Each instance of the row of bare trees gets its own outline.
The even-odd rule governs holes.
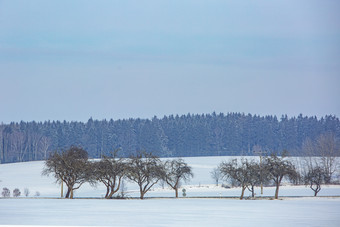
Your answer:
[[[57,182],[64,183],[67,187],[66,198],[74,198],[73,192],[78,189],[86,182],[88,182],[93,185],[100,183],[104,184],[106,188],[105,198],[110,199],[118,192],[125,177],[138,185],[140,193],[140,198],[143,199],[146,193],[156,184],[160,181],[166,182],[175,192],[176,197],[178,197],[178,189],[182,180],[186,181],[193,177],[192,169],[181,159],[174,159],[163,162],[151,153],[143,152],[138,152],[129,158],[117,158],[117,151],[113,152],[111,156],[104,156],[101,160],[95,161],[88,160],[87,152],[81,148],[73,147],[61,153],[55,152],[45,163],[43,174],[47,175],[53,174]],[[308,169],[301,171],[298,170],[292,161],[288,159],[286,155],[278,156],[273,154],[264,158],[263,162],[259,162],[254,159],[243,159],[239,160],[235,159],[226,162],[222,162],[212,173],[218,185],[218,179],[223,178],[230,181],[233,186],[240,186],[242,191],[239,199],[243,199],[246,188],[252,193],[252,197],[255,197],[255,187],[262,185],[269,185],[271,181],[276,187],[274,199],[278,199],[280,184],[285,180],[296,182],[303,182],[313,190],[315,197],[321,189],[321,184],[328,183],[328,174],[321,165],[315,166],[310,166],[306,165]]]
[[[64,183],[67,187],[66,198],[73,198],[73,191],[79,189],[86,181],[93,185],[100,183],[104,184],[107,189],[105,198],[111,198],[120,189],[123,178],[127,179],[138,184],[141,198],[156,184],[161,181],[166,182],[175,192],[177,198],[181,180],[188,180],[193,176],[191,168],[181,159],[175,159],[163,162],[151,153],[143,152],[138,152],[128,158],[118,158],[117,151],[113,152],[111,156],[104,156],[98,161],[92,161],[88,160],[88,153],[81,148],[72,146],[70,149],[62,152],[55,152],[46,160],[43,174],[47,175],[52,174],[55,176],[57,182]],[[280,184],[284,179],[297,183],[301,182],[310,186],[316,196],[321,189],[321,184],[327,184],[331,183],[335,173],[340,167],[336,159],[340,154],[338,141],[333,134],[326,134],[321,136],[315,141],[306,141],[303,148],[309,155],[304,161],[300,168],[284,155],[281,156],[273,155],[265,157],[262,163],[254,160],[243,159],[239,161],[235,159],[228,162],[221,163],[220,166],[213,171],[213,176],[217,181],[221,177],[228,180],[234,185],[242,187],[241,200],[246,189],[252,192],[254,198],[254,188],[259,185],[273,183],[276,187],[275,198],[278,198]]]
[[[4,129],[0,129],[0,163],[5,162],[18,162],[38,160],[46,160],[51,143],[50,138],[39,133],[29,131],[21,130],[14,126],[12,127],[4,127]]]
[[[322,169],[325,176],[325,182],[331,184],[332,176],[336,171],[339,166],[337,166],[336,158],[340,155],[340,145],[337,139],[334,134],[324,134],[319,136],[317,140],[313,141],[308,139],[304,142],[302,148],[307,155],[305,159],[305,163],[308,171],[314,169]]]
[[[223,179],[229,181],[234,186],[241,186],[241,194],[240,199],[243,199],[245,190],[248,189],[252,194],[253,198],[255,195],[254,187],[273,184],[276,188],[274,198],[278,199],[280,186],[283,180],[289,181],[298,184],[299,182],[309,186],[314,192],[315,197],[321,189],[321,185],[333,183],[335,170],[339,169],[339,163],[336,162],[336,157],[333,157],[332,161],[325,163],[322,157],[307,158],[303,165],[303,169],[298,169],[292,160],[288,159],[287,154],[289,153],[284,153],[281,157],[274,154],[264,157],[262,162],[259,162],[253,159],[252,160],[244,159],[239,160],[235,159],[227,162],[223,162],[215,169],[210,173],[218,185],[218,179]],[[334,171],[329,171],[329,166],[335,166]]]
[[[216,171],[219,171],[222,178],[231,182],[235,186],[240,186],[242,190],[241,194],[240,199],[243,199],[245,190],[248,189],[252,193],[252,197],[256,196],[255,195],[255,186],[259,186],[262,184],[266,184],[272,180],[276,187],[275,194],[275,199],[278,199],[279,188],[283,179],[286,177],[291,180],[296,180],[298,176],[297,172],[294,165],[288,160],[285,160],[284,157],[279,157],[273,154],[273,155],[264,158],[264,162],[260,163],[254,160],[243,159],[239,160],[235,159],[227,162],[222,162]]]
[[[304,159],[302,164],[302,168],[300,168],[300,175],[304,177],[302,177],[303,182],[307,185],[314,191],[315,197],[321,189],[321,184],[329,184],[334,183],[335,174],[337,173],[340,174],[339,169],[340,171],[339,155],[340,157],[340,143],[339,139],[335,135],[330,133],[320,135],[317,139],[313,141],[309,139],[305,140],[303,144],[302,148],[307,155]]]
[[[295,163],[286,157],[287,153],[285,153],[281,156],[273,155],[265,157],[263,162],[257,162],[254,160],[249,160],[243,159],[239,161],[235,159],[228,162],[222,162],[218,168],[214,169],[211,174],[216,181],[217,185],[220,178],[229,180],[234,185],[240,186],[242,188],[241,199],[243,198],[245,189],[248,189],[254,198],[254,187],[259,185],[273,183],[276,187],[275,194],[275,198],[278,198],[280,183],[285,179],[288,181],[292,181],[297,184],[300,183],[307,185],[314,191],[314,196],[316,196],[321,189],[321,185],[334,183],[335,174],[340,168],[340,164],[338,158],[340,155],[340,146],[338,138],[333,133],[321,134],[316,140],[305,139],[302,148],[305,154],[307,154],[304,158],[300,158],[300,163]],[[255,149],[261,149],[259,146]]]
[[[120,188],[124,177],[133,182],[137,183],[140,191],[140,198],[143,199],[146,193],[156,184],[160,181],[166,182],[175,192],[176,197],[178,197],[178,189],[182,180],[186,181],[193,177],[192,169],[185,163],[183,159],[174,159],[163,162],[156,156],[151,153],[141,151],[127,158],[117,158],[117,151],[113,152],[111,156],[104,156],[100,161],[89,161],[88,154],[84,149],[73,146],[67,150],[62,152],[54,152],[45,162],[45,167],[43,171],[43,175],[53,175],[58,183],[65,183],[67,190],[65,198],[74,198],[74,192],[87,182],[94,186],[99,182],[106,186],[106,193],[105,198],[110,199]]]

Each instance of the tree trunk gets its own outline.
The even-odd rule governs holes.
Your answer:
[[[114,194],[115,193],[119,190],[118,189],[114,190],[114,188],[111,188],[111,190],[109,194],[107,199],[111,199]]]
[[[69,198],[70,196],[71,190],[72,189],[68,187],[67,192],[65,196],[65,198]]]
[[[276,186],[275,195],[275,199],[278,199],[279,189],[280,184],[277,184]]]
[[[177,199],[178,197],[178,188],[175,188],[175,193]]]
[[[108,185],[107,187],[107,191],[105,197],[107,199],[111,198],[109,197],[108,196],[110,191]]]
[[[314,196],[317,196],[318,192],[321,190],[321,186],[320,185],[316,185],[318,186],[314,189],[311,185],[311,188],[314,192]]]
[[[107,195],[107,199],[111,199],[113,195],[117,192],[118,192],[119,188],[120,188],[121,180],[122,176],[121,178],[120,176],[118,184],[115,190],[115,187],[116,183],[114,183],[114,184],[110,186],[110,192],[108,196]]]
[[[70,199],[73,199],[73,194],[74,196],[73,190],[72,188],[71,191]]]
[[[242,187],[242,191],[241,195],[240,200],[242,200],[244,196],[244,192],[246,188],[247,187]]]
[[[114,193],[112,190],[106,198],[108,199],[111,199]]]
[[[61,198],[63,198],[63,192],[64,194],[63,190],[63,186],[64,182],[62,180],[61,183]]]
[[[254,190],[254,186],[252,184],[251,189],[252,187],[251,193],[252,191],[252,198],[256,197],[255,196]]]
[[[144,193],[143,189],[141,185],[139,186],[140,188],[140,199],[144,199],[144,197],[145,191]]]

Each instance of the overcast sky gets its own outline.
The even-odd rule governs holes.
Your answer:
[[[227,112],[240,112],[264,115],[280,115],[296,116],[301,113],[308,116],[340,115],[340,1],[326,0],[238,1],[216,0],[206,1],[194,0],[144,1],[138,0],[78,1],[60,0],[56,1],[34,0],[28,1],[0,0],[0,122],[23,121],[68,120],[86,121],[91,117],[97,119],[148,118],[173,114]]]

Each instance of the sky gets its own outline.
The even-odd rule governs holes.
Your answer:
[[[0,0],[0,122],[37,121],[53,120],[86,121],[91,117],[95,119],[151,118],[155,115],[161,119],[164,115],[239,112],[249,114],[280,116],[286,114],[291,117],[301,114],[308,116],[340,115],[340,1],[326,0],[231,1],[225,0],[163,0],[128,0],[120,1],[60,0],[56,1],[34,0]]]

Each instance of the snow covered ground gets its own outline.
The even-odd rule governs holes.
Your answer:
[[[98,226],[339,226],[340,220],[340,199],[310,198],[306,199],[272,200],[258,200],[216,199],[158,199],[136,200],[116,200],[82,199],[69,200],[61,199],[12,199],[0,200],[0,225],[50,225],[85,226],[89,225]]]
[[[51,176],[49,177],[41,175],[44,164],[43,160],[42,161],[32,162],[5,164],[0,164],[0,191],[4,187],[9,188],[12,192],[15,188],[19,188],[23,192],[25,187],[30,190],[30,196],[34,196],[36,192],[40,192],[40,197],[44,197],[53,198],[60,197],[60,185],[54,183],[55,179]],[[224,189],[220,186],[216,187],[210,173],[213,169],[217,167],[221,161],[234,158],[236,157],[196,157],[184,158],[187,163],[193,168],[194,176],[189,183],[184,183],[182,187],[186,189],[187,196],[191,197],[194,196],[239,196],[241,192],[239,188]],[[85,184],[80,189],[75,191],[75,197],[79,198],[84,197],[101,198],[105,195],[106,189],[103,185],[99,184],[95,187]],[[280,187],[280,196],[313,196],[313,191],[307,187],[303,186],[291,186],[289,185]],[[175,193],[165,185],[165,189],[160,185],[156,185],[152,190],[146,194],[146,197],[173,197]],[[322,186],[319,196],[340,196],[340,186]],[[139,197],[138,189],[136,183],[126,182],[127,191],[130,197]],[[264,196],[274,196],[274,187],[269,187],[264,189]],[[260,190],[258,187],[256,190],[257,195],[260,196]],[[247,191],[246,196],[251,195]]]
[[[88,225],[103,226],[232,226],[243,226],[247,225],[262,226],[340,226],[340,198],[310,197],[314,194],[308,187],[287,185],[280,188],[280,196],[285,198],[281,200],[240,200],[229,197],[238,197],[241,193],[240,188],[227,189],[214,185],[214,181],[210,176],[210,171],[214,168],[223,160],[227,160],[233,157],[197,157],[184,159],[193,169],[195,176],[189,183],[183,185],[189,198],[184,198],[174,199],[174,192],[166,187],[158,185],[146,194],[147,200],[107,200],[101,199],[105,192],[105,188],[101,184],[94,188],[89,185],[82,186],[75,194],[75,198],[85,198],[89,197],[97,199],[77,199],[73,200],[57,199],[60,195],[60,186],[54,183],[53,177],[40,176],[44,162],[34,162],[7,164],[0,165],[0,191],[4,186],[12,191],[18,187],[23,194],[24,188],[30,189],[30,196],[27,198],[22,195],[19,199],[0,199],[0,225],[39,225],[84,226]],[[340,196],[340,186],[323,186],[319,196]],[[127,182],[128,197],[139,197],[136,184]],[[264,196],[274,196],[274,187],[264,187]],[[306,196],[302,198],[288,198],[284,196]],[[202,197],[209,196],[218,198],[190,198],[197,196]],[[35,197],[36,191],[40,192],[40,197]],[[162,199],[156,199],[152,197],[169,197]],[[257,197],[262,196],[257,188]],[[251,195],[247,191],[246,196]]]

